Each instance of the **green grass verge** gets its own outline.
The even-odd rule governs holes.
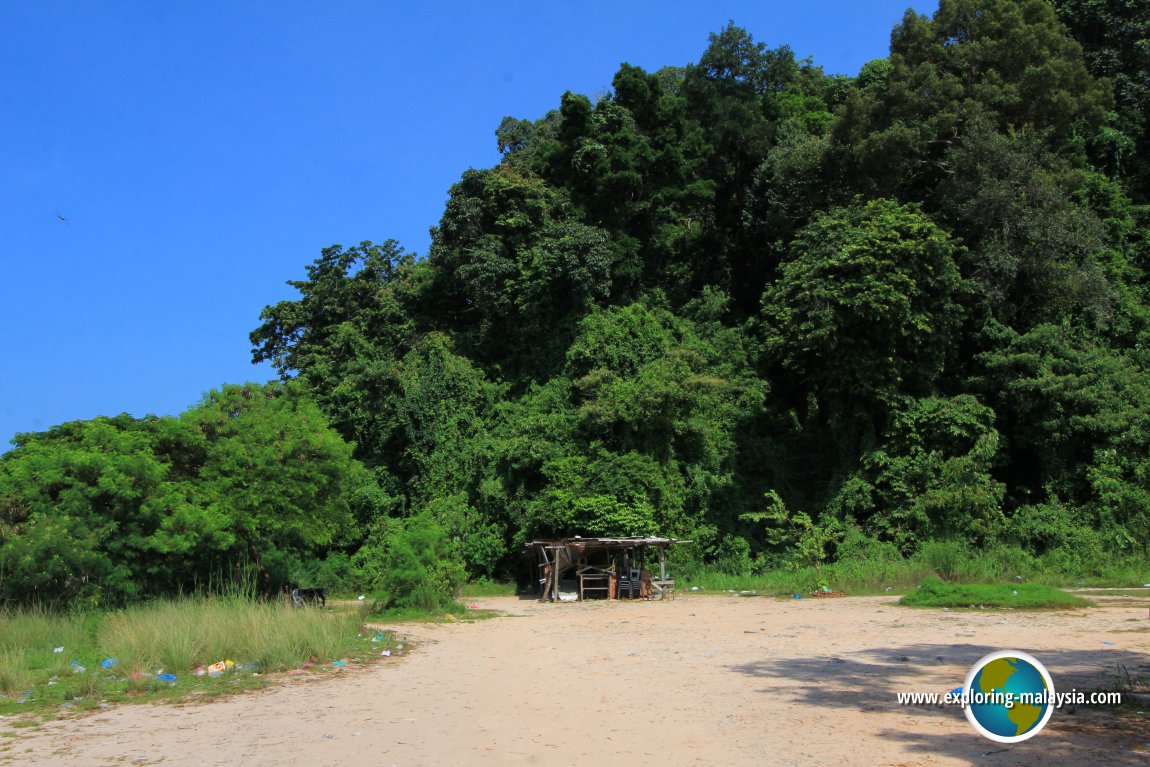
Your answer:
[[[1138,588],[1105,588],[1083,589],[1078,592],[1080,596],[1089,597],[1128,598],[1135,599],[1145,599],[1150,596],[1150,587],[1140,587]]]
[[[467,622],[492,618],[501,615],[500,611],[485,609],[475,609],[455,601],[435,607],[383,607],[387,600],[377,597],[366,603],[365,613],[370,620],[383,623],[401,623],[405,622],[430,623]]]
[[[1004,544],[978,549],[957,541],[926,541],[913,556],[904,557],[887,544],[874,544],[836,562],[824,564],[818,573],[814,567],[782,567],[755,574],[734,575],[706,567],[690,566],[676,573],[680,590],[698,588],[701,592],[756,591],[760,594],[781,595],[812,592],[821,581],[831,589],[845,591],[848,595],[889,594],[898,595],[914,589],[927,578],[936,577],[948,582],[985,583],[1014,583],[1019,576],[1025,583],[1040,583],[1057,587],[1139,587],[1150,581],[1150,559],[1141,553],[1106,557],[1090,562],[1068,562],[1055,555],[1034,556],[1015,546]]]
[[[114,612],[62,614],[33,609],[0,611],[0,715],[49,718],[70,709],[84,710],[104,703],[197,695],[216,695],[266,685],[268,673],[333,667],[334,662],[349,664],[367,662],[394,645],[393,635],[365,628],[361,610],[287,609],[278,604],[256,603],[237,596],[217,598],[191,598],[140,605]],[[233,663],[219,676],[196,675],[197,668],[228,660]]]
[[[389,624],[396,623],[437,623],[470,622],[498,617],[501,613],[495,610],[465,610],[460,612],[439,610],[429,610],[413,608],[396,608],[373,613],[369,616],[372,621]]]
[[[932,574],[931,569],[910,563],[886,564],[870,567],[866,567],[850,563],[823,565],[821,575],[814,568],[780,569],[756,575],[733,575],[720,572],[702,571],[678,580],[677,587],[680,591],[697,588],[701,594],[752,591],[762,595],[787,595],[814,591],[822,580],[833,590],[840,590],[854,596],[890,593],[897,594],[905,593]]]
[[[1043,584],[1021,583],[1005,584],[948,583],[936,578],[929,578],[916,589],[904,595],[899,604],[920,607],[1005,607],[1021,609],[1064,608],[1090,606],[1091,601]]]

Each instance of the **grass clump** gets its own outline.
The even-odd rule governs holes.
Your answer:
[[[236,595],[172,600],[143,604],[112,612],[53,613],[37,609],[0,609],[0,715],[50,716],[62,709],[81,710],[98,706],[103,701],[147,700],[188,694],[215,695],[264,685],[267,673],[311,667],[325,667],[334,662],[365,662],[395,645],[393,635],[364,628],[361,610],[293,609]],[[231,661],[223,673],[210,677],[203,668],[222,661]]]
[[[332,659],[342,654],[349,638],[357,636],[360,620],[356,612],[329,612],[311,609],[286,609],[278,603],[257,602],[238,597],[211,597],[204,599],[186,599],[138,606],[104,615],[97,633],[97,647],[132,671],[153,672],[161,668],[179,672],[227,659],[269,671],[286,670],[311,658]]]
[[[900,604],[921,607],[1006,607],[1020,609],[1064,608],[1090,606],[1090,601],[1043,584],[1027,583],[988,584],[984,583],[947,583],[937,578],[928,578],[916,589],[901,597]]]

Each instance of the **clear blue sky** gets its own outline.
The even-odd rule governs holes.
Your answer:
[[[451,185],[467,167],[490,167],[499,159],[493,131],[505,115],[535,119],[557,105],[564,90],[602,95],[622,61],[651,69],[697,61],[712,33],[732,20],[770,47],[786,44],[830,72],[854,75],[867,60],[887,55],[890,31],[907,7],[933,14],[936,0],[697,2],[391,2],[45,2],[0,3],[0,310],[5,326],[0,345],[0,452],[17,432],[38,431],[69,420],[121,413],[175,415],[221,384],[274,378],[268,366],[251,366],[248,338],[264,305],[295,296],[284,281],[298,278],[326,244],[392,239],[423,255]]]

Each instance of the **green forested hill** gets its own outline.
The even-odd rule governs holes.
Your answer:
[[[307,461],[339,498],[286,484],[279,490],[326,525],[321,536],[288,512],[275,536],[276,493],[232,503],[218,473],[191,471],[185,503],[225,515],[228,539],[186,544],[193,550],[328,557],[339,577],[371,583],[409,529],[436,540],[437,552],[459,552],[472,576],[507,573],[525,539],[546,535],[655,533],[695,539],[692,556],[737,573],[777,564],[796,549],[834,559],[840,541],[884,542],[907,556],[930,540],[955,539],[974,547],[1003,542],[1084,570],[1111,556],[1145,554],[1150,543],[1150,389],[1147,310],[1150,70],[1146,14],[1126,1],[943,0],[933,19],[908,13],[892,31],[890,56],[866,64],[856,77],[829,76],[785,47],[771,51],[733,24],[713,35],[697,63],[649,72],[624,63],[599,101],[568,92],[546,116],[505,119],[495,132],[503,160],[493,169],[467,171],[453,188],[428,254],[418,259],[392,241],[326,249],[297,282],[298,299],[267,307],[252,337],[255,361],[267,360],[295,384],[275,395],[310,398],[354,450],[355,461],[328,444],[324,462],[268,448],[269,462]],[[59,427],[0,458],[0,599],[19,578],[11,551],[41,545],[52,525],[87,524],[112,512],[61,504],[25,467],[52,444],[76,442]],[[149,443],[164,485],[187,464],[145,426],[108,424]],[[180,421],[201,451],[206,420],[190,415]]]

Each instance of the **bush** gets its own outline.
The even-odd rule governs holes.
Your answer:
[[[861,529],[852,525],[847,528],[842,540],[838,543],[835,553],[835,560],[839,563],[869,563],[874,564],[903,563],[903,558],[897,547],[889,541],[881,541],[864,533]]]
[[[320,587],[335,593],[349,593],[356,590],[358,583],[357,575],[351,558],[346,553],[335,551],[327,554],[326,558],[310,560],[293,568],[291,580],[310,587]]]
[[[381,607],[388,608],[431,610],[441,609],[453,604],[455,595],[465,580],[465,569],[462,563],[453,558],[445,531],[429,517],[420,515],[407,520],[393,532],[382,555],[379,588],[383,595]]]
[[[948,581],[957,579],[966,574],[966,569],[972,554],[971,550],[964,542],[955,540],[929,540],[921,543],[915,557],[941,578]]]
[[[1029,583],[993,584],[950,584],[936,578],[928,578],[915,590],[902,597],[899,604],[924,607],[965,607],[973,605],[989,607],[1009,607],[1023,609],[1090,606],[1089,601],[1046,585]]]

